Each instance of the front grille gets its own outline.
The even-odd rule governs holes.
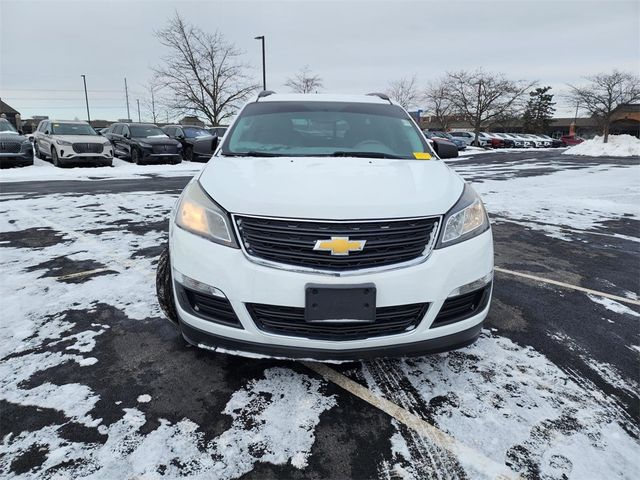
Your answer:
[[[489,300],[491,289],[491,284],[489,284],[478,290],[459,296],[448,298],[444,303],[440,311],[433,322],[431,328],[445,325],[461,321],[471,317],[480,312],[485,308]]]
[[[176,154],[177,152],[177,146],[173,145],[154,145],[153,148],[153,153],[156,154]]]
[[[96,154],[103,152],[103,144],[99,143],[73,143],[72,147],[75,153],[83,154],[90,153]]]
[[[322,270],[339,271],[387,266],[413,260],[425,255],[432,248],[438,228],[439,217],[404,220],[393,220],[366,222],[352,222],[308,221],[237,216],[235,217],[242,243],[248,254],[263,259],[284,264]],[[361,251],[352,251],[347,255],[333,255],[328,251],[315,251],[314,247],[319,240],[330,240],[332,237],[347,237],[351,240],[365,240],[366,244]]]
[[[21,143],[19,142],[7,141],[1,141],[0,144],[0,151],[4,152],[5,153],[19,153],[21,149]]]
[[[376,308],[376,322],[368,323],[341,323],[319,322],[310,323],[305,321],[305,308],[279,306],[260,304],[246,304],[247,308],[256,325],[259,329],[270,333],[314,339],[335,340],[351,340],[399,334],[415,329],[424,316],[428,308],[429,303],[420,303]]]
[[[239,328],[242,328],[238,318],[227,298],[208,295],[203,293],[188,289],[179,284],[175,284],[178,298],[181,307],[193,315],[209,321]]]

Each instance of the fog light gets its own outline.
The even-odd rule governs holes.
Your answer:
[[[180,284],[184,287],[188,289],[193,290],[209,295],[221,298],[226,298],[225,294],[217,288],[198,281],[184,275],[177,271],[178,270],[172,269],[174,280]]]
[[[466,294],[479,289],[485,286],[490,283],[493,279],[493,270],[490,273],[479,279],[470,283],[464,285],[456,288],[449,294],[447,298],[455,297]]]

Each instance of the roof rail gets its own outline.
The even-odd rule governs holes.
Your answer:
[[[365,95],[372,96],[376,96],[382,99],[387,101],[391,104],[392,103],[388,95],[384,93],[376,92],[372,92]]]
[[[275,91],[269,90],[262,90],[258,95],[258,100],[261,98],[269,96],[276,93]]]

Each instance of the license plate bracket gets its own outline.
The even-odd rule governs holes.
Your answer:
[[[352,285],[341,285],[307,284],[305,288],[305,320],[309,322],[344,323],[370,323],[375,322],[376,312],[376,286],[372,283]]]

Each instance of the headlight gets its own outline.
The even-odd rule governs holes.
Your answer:
[[[450,211],[446,214],[443,222],[444,226],[440,240],[435,248],[440,248],[459,243],[474,237],[486,231],[489,227],[489,221],[483,204],[480,198],[470,185],[465,184],[463,193],[458,201]]]
[[[72,144],[72,143],[67,141],[58,139],[56,142],[58,145],[67,146],[73,145]]]
[[[235,248],[239,248],[233,234],[228,213],[214,202],[203,190],[198,181],[193,181],[188,184],[183,193],[176,211],[175,220],[176,225],[183,229],[217,243]]]

